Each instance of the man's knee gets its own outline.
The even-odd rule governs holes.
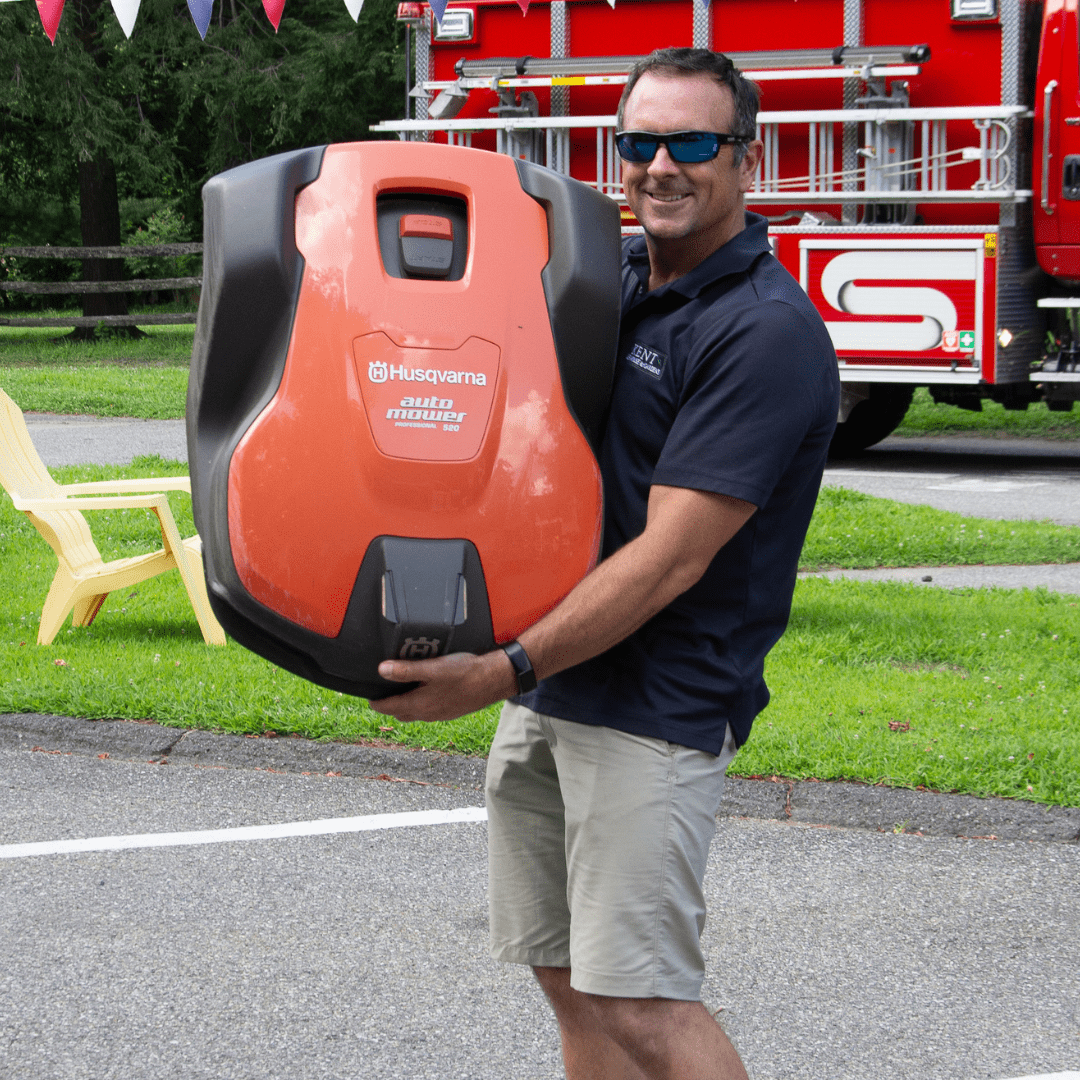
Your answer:
[[[642,1048],[653,1047],[667,1040],[686,1025],[695,1022],[703,1008],[700,1002],[655,998],[627,998],[587,995],[594,1015],[600,1025],[614,1041],[625,1048]]]

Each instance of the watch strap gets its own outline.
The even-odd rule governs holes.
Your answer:
[[[537,679],[528,656],[523,647],[515,640],[502,646],[514,669],[518,683],[519,693],[526,693],[536,689]]]

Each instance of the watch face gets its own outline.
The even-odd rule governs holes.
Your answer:
[[[529,658],[523,647],[516,640],[502,646],[514,668],[520,693],[526,693],[536,688],[537,680]]]

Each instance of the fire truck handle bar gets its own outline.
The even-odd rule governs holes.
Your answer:
[[[1054,209],[1050,203],[1049,172],[1051,153],[1050,149],[1051,127],[1051,111],[1053,94],[1058,85],[1057,79],[1050,79],[1044,87],[1043,118],[1043,143],[1042,164],[1041,207],[1046,214],[1053,215]]]

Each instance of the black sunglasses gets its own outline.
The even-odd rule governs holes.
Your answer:
[[[700,131],[681,131],[663,134],[639,131],[622,131],[615,134],[615,142],[618,153],[623,160],[634,163],[647,163],[653,160],[660,145],[666,146],[670,157],[678,163],[702,163],[716,158],[722,145],[749,142],[748,138],[734,135]]]

